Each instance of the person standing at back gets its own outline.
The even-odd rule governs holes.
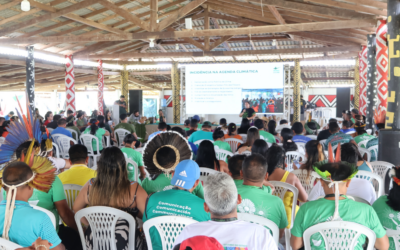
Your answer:
[[[294,134],[293,139],[294,142],[302,143],[306,143],[312,139],[303,135],[304,131],[304,127],[302,123],[300,122],[295,122],[292,126],[292,130]]]
[[[118,105],[119,107],[119,115],[125,114],[128,112],[126,111],[127,105],[125,101],[125,96],[123,95],[121,95],[119,100],[115,101],[114,104],[114,105]]]

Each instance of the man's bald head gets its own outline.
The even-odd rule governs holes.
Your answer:
[[[243,177],[245,181],[258,182],[262,182],[264,179],[266,175],[267,171],[267,160],[260,154],[255,153],[245,158],[242,165],[242,169]]]
[[[12,163],[5,167],[3,174],[3,182],[7,184],[8,185],[17,185],[24,182],[28,180],[32,177],[33,173],[31,169],[27,164],[23,162],[18,161]]]

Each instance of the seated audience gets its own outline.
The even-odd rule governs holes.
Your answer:
[[[190,129],[190,122],[192,122],[188,119],[187,118],[184,122],[184,128],[185,126],[184,130],[186,131],[189,131]]]
[[[189,138],[191,134],[197,131],[198,127],[198,123],[197,120],[192,119],[190,122],[190,128],[186,133]]]
[[[229,144],[230,143],[225,142],[225,136],[224,132],[223,132],[221,127],[217,127],[213,133],[214,146],[218,146],[219,148],[227,151],[232,152],[231,148]]]
[[[219,242],[227,249],[260,249],[277,250],[277,247],[268,229],[254,223],[237,220],[237,205],[241,204],[242,200],[231,177],[224,173],[216,173],[218,174],[209,175],[205,187],[205,197],[204,210],[211,215],[211,221],[194,223],[185,227],[176,239],[174,244],[177,245],[191,237],[201,235],[214,238]]]
[[[213,134],[211,131],[211,126],[212,126],[211,122],[207,121],[205,121],[202,126],[202,130],[192,133],[189,138],[188,141],[194,143],[200,140],[213,140]]]
[[[51,122],[53,121],[53,113],[50,111],[48,111],[45,115],[44,127],[45,126],[46,126]],[[10,119],[14,114],[14,113],[12,110],[5,118],[6,120],[10,120]]]
[[[351,124],[350,122],[345,120],[346,121],[343,121],[342,125],[342,129],[339,131],[346,134],[351,134],[356,133],[356,130],[353,128],[352,127],[350,124]]]
[[[44,125],[48,128],[56,129],[58,126],[58,121],[62,118],[61,115],[54,115],[53,120],[46,125]]]
[[[102,128],[99,128],[97,124],[99,124],[98,123],[97,119],[92,118],[88,124],[91,127],[89,127],[82,133],[85,134],[89,134],[94,136],[97,137],[98,141],[98,144],[99,148],[97,148],[97,144],[95,140],[92,140],[92,144],[93,150],[97,152],[97,151],[102,152],[103,148],[103,142],[102,144],[103,136],[109,136],[110,134],[109,132]]]
[[[138,124],[142,123],[140,121],[142,117],[141,116],[138,110],[134,110],[134,111],[130,116],[128,120],[130,121],[128,122],[136,123],[140,123]]]
[[[41,211],[33,209],[28,202],[34,191],[32,183],[34,176],[34,174],[30,166],[23,162],[19,161],[15,161],[7,165],[4,169],[2,179],[4,189],[7,194],[12,191],[9,190],[10,187],[16,187],[15,194],[15,204],[11,211],[11,224],[8,228],[4,228],[6,219],[7,200],[5,198],[0,204],[0,230],[2,238],[5,238],[28,249],[32,249],[29,247],[39,238],[47,241],[52,245],[52,249],[57,250],[64,250],[65,248],[60,239],[48,215]],[[36,249],[41,250],[45,250],[45,248],[36,246]]]
[[[292,130],[294,134],[293,139],[294,142],[305,143],[306,143],[312,139],[303,135],[304,131],[304,128],[302,123],[300,122],[295,122],[292,126]]]
[[[58,127],[54,129],[51,133],[52,136],[57,134],[61,134],[69,137],[73,139],[72,134],[69,130],[66,129],[67,123],[66,119],[62,118],[57,121]]]
[[[353,123],[357,122],[356,121],[356,116],[359,115],[359,110],[354,108],[354,109],[351,110],[351,115],[353,119],[352,122]]]
[[[10,121],[8,119],[8,121],[3,118],[3,121],[0,127],[0,137],[5,137],[3,138],[7,137],[8,133],[7,129],[6,128],[10,125]]]
[[[222,160],[217,160],[216,155],[213,143],[207,140],[200,142],[196,159],[197,164],[201,167],[203,167],[213,169],[222,172],[230,173],[226,162]]]
[[[284,170],[286,168],[285,159],[285,152],[279,145],[274,145],[268,149],[266,157],[267,161],[268,169],[268,181],[278,181],[287,183],[292,185],[296,187],[299,191],[298,196],[298,200],[301,202],[306,202],[308,197],[306,192],[297,176],[289,172]],[[288,221],[288,229],[291,224],[291,220],[292,208],[293,202],[298,202],[293,200],[293,193],[289,191],[285,194],[283,201],[285,208]],[[298,209],[298,205],[296,206],[296,213]]]
[[[354,137],[354,141],[355,141],[357,145],[361,142],[363,141],[367,141],[372,139],[375,138],[373,135],[369,135],[365,129],[366,125],[362,122],[358,121],[355,124],[354,128],[355,128],[357,135],[358,136]],[[365,144],[361,145],[360,146],[360,147],[365,148]]]
[[[246,151],[250,151],[251,153],[251,149],[255,140],[260,139],[259,130],[255,127],[251,127],[247,132],[247,138],[246,142],[237,147],[237,151],[240,155],[241,154]]]
[[[182,137],[184,137],[187,141],[188,137],[186,131],[180,127],[176,126],[177,127],[173,127],[172,126],[171,131],[174,131],[182,135]],[[188,142],[190,146],[193,153],[193,158],[194,160],[197,154],[198,146],[191,142]]]
[[[224,135],[225,137],[225,139],[231,138],[240,139],[238,140],[243,140],[242,136],[238,135],[237,132],[237,128],[236,124],[232,123],[231,122],[228,126],[228,133]]]
[[[134,125],[128,123],[128,116],[125,114],[121,114],[120,117],[120,123],[114,127],[114,131],[120,128],[124,129],[128,131],[135,136],[136,140],[137,138],[136,130]],[[121,140],[123,140],[123,138],[119,139]],[[118,139],[118,138],[114,138],[117,139]],[[116,136],[118,137],[118,135]]]
[[[153,138],[152,140],[148,141],[144,149],[143,156],[143,160],[149,175],[149,176],[142,181],[142,186],[145,191],[150,194],[171,189],[171,176],[169,173],[174,170],[178,163],[184,160],[191,159],[192,153],[186,139],[180,134],[173,132],[165,132]],[[204,197],[203,187],[201,183],[194,189],[193,194],[203,199]]]
[[[150,196],[147,202],[143,219],[143,223],[150,219],[165,215],[173,215],[187,217],[200,222],[210,220],[210,215],[204,211],[204,200],[191,193],[200,184],[200,170],[198,164],[191,160],[182,160],[171,173],[172,177],[170,184],[174,187],[168,190],[156,193]],[[151,243],[154,249],[162,249],[161,239],[156,228],[150,228]],[[183,209],[174,209],[178,207]]]
[[[276,132],[279,133],[280,133],[283,128],[287,128],[291,129],[291,126],[289,125],[287,120],[285,119],[283,119],[279,121],[279,125],[276,128]]]
[[[121,150],[116,147],[109,147],[104,150],[99,159],[97,167],[97,176],[87,182],[78,195],[73,206],[73,210],[77,212],[86,207],[99,206],[105,206],[119,209],[130,214],[135,218],[142,218],[145,210],[145,206],[148,195],[137,182],[129,181],[127,171],[125,158]],[[117,250],[128,249],[128,244],[129,234],[127,221],[123,219],[118,219],[116,226],[115,235]],[[92,231],[85,218],[80,221],[88,227],[84,233],[87,249],[94,249],[94,245]]]
[[[329,124],[333,122],[336,123],[337,123],[337,120],[332,118],[333,119],[330,119],[328,124],[328,128],[323,130],[318,133],[317,140],[319,141],[328,139],[332,134],[330,131],[329,126]]]
[[[276,121],[274,120],[269,120],[268,125],[268,132],[274,136],[276,136],[279,134],[276,131]]]
[[[260,137],[262,136],[265,141],[271,143],[276,143],[276,140],[274,136],[270,133],[265,131],[264,129],[263,120],[259,119],[256,119],[253,125],[259,129],[259,133]]]
[[[82,133],[87,127],[87,123],[85,121],[85,116],[84,118],[85,112],[80,111],[80,113],[78,110],[77,114],[77,118],[76,125]]]
[[[157,131],[153,133],[148,136],[148,140],[149,140],[155,136],[159,134],[167,131],[167,124],[164,122],[160,122],[158,125],[158,131]]]
[[[313,119],[312,121],[305,123],[304,128],[306,131],[306,135],[316,135],[318,134],[318,130],[320,127]]]
[[[113,135],[110,125],[107,123],[105,123],[105,117],[103,115],[99,115],[98,114],[97,119],[99,123],[98,124],[99,128],[102,128],[109,132],[112,137]]]
[[[67,118],[71,116],[74,116],[74,111],[73,111],[69,109],[68,111],[67,109]]]
[[[238,194],[242,197],[242,203],[237,205],[237,211],[241,213],[248,213],[264,217],[274,222],[280,230],[279,235],[279,239],[284,235],[284,230],[288,225],[287,217],[284,205],[282,201],[279,197],[270,194],[263,185],[264,180],[268,180],[267,165],[267,160],[261,155],[256,153],[249,156],[244,159],[242,166],[243,183],[237,187]]]
[[[215,238],[204,236],[195,236],[185,240],[181,243],[174,246],[173,250],[221,250],[225,250],[225,249]]]
[[[75,133],[71,133],[74,140],[79,141],[79,138],[81,134],[81,132],[78,127],[76,127],[74,123],[75,117],[73,116],[68,116],[66,119],[67,124],[66,125],[67,128],[72,129],[77,132],[76,133],[75,135]]]
[[[373,172],[373,169],[370,163],[364,160],[359,151],[357,146],[355,144],[351,143],[346,143],[341,145],[341,160],[349,163],[354,164],[357,166],[358,170],[368,171],[369,172]]]
[[[127,134],[124,139],[123,142],[124,146],[121,150],[126,158],[130,159],[136,163],[140,172],[140,179],[139,178],[138,180],[139,184],[142,184],[140,180],[145,178],[146,177],[146,173],[144,168],[143,157],[141,153],[135,150],[134,149],[138,141],[136,139],[132,134]],[[127,168],[128,174],[128,178],[131,182],[135,180],[135,170],[133,165],[132,164],[128,164]]]
[[[228,161],[228,167],[230,174],[233,179],[236,186],[237,187],[243,184],[243,177],[241,174],[242,168],[242,164],[244,160],[247,157],[244,155],[239,154],[232,156]]]
[[[280,137],[283,144],[283,148],[286,152],[291,151],[298,151],[298,148],[296,144],[293,140],[293,133],[291,129],[285,128],[281,130],[281,132]]]
[[[350,164],[343,162],[338,162],[334,163],[323,163],[315,169],[321,177],[320,182],[326,195],[325,197],[317,200],[308,202],[302,205],[296,216],[293,228],[291,230],[291,247],[298,250],[304,246],[303,237],[304,231],[308,228],[314,225],[330,221],[346,221],[358,223],[371,229],[376,235],[375,247],[378,249],[388,249],[389,244],[385,229],[382,226],[376,213],[371,206],[360,202],[356,202],[346,197],[349,186],[356,178],[352,178],[357,170]],[[319,234],[315,234],[311,238],[311,247],[325,249],[323,237]],[[356,249],[362,249],[365,242],[365,235],[361,235],[358,239]],[[333,181],[337,183],[333,185],[338,185],[340,196],[335,197],[335,186],[329,186]],[[330,177],[326,176],[326,170],[330,175]],[[337,206],[337,211],[335,199],[338,199]]]
[[[228,129],[227,122],[225,118],[221,118],[219,123],[219,127],[221,127],[221,129],[224,133],[225,134],[229,133],[228,132]]]
[[[307,171],[309,177],[312,171],[313,171],[313,167],[315,163],[325,160],[325,156],[323,146],[316,140],[312,140],[308,142],[307,141],[305,148],[305,155],[307,159],[305,163],[300,166],[300,169],[308,170]],[[293,164],[294,169],[298,168],[296,164]]]
[[[247,134],[248,129],[250,128],[250,122],[247,118],[243,118],[241,122],[241,124],[239,128],[237,129],[237,133],[240,134]]]
[[[262,139],[258,139],[256,140],[255,140],[252,147],[251,148],[251,152],[252,154],[256,153],[260,154],[265,157],[266,153],[268,149],[269,148],[267,143],[263,140]]]
[[[352,116],[351,112],[349,111],[348,111],[345,116],[345,120],[350,122],[350,126],[353,126],[355,121],[355,120]]]
[[[333,147],[339,144],[339,143],[342,144],[347,143],[353,141],[353,137],[350,135],[341,133],[338,125],[339,124],[331,122],[333,123],[329,123],[329,130],[331,134],[331,135],[325,142],[325,150],[328,150],[328,146],[330,142],[331,143]]]

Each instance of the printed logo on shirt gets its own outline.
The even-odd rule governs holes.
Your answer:
[[[228,250],[250,250],[246,247],[226,247],[223,249]]]
[[[186,171],[185,170],[181,172],[180,171],[179,175],[185,177],[187,177]]]
[[[185,181],[181,180],[177,180],[175,184],[177,186],[179,186],[184,187]]]

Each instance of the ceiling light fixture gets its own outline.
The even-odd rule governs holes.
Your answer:
[[[192,28],[192,18],[185,18],[185,28],[191,30]]]
[[[178,50],[180,49],[179,44],[176,44],[175,49]]]
[[[21,10],[24,11],[30,11],[31,7],[30,9],[30,2],[27,0],[23,0],[21,3]]]
[[[154,45],[154,39],[150,39],[149,47],[154,47],[155,43]]]
[[[274,40],[276,39],[272,40],[272,46],[276,46],[276,40]]]

